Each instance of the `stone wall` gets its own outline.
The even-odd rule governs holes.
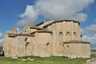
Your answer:
[[[40,56],[51,56],[52,52],[52,34],[51,33],[43,32],[39,32],[35,34],[36,42],[37,49],[36,47],[37,51],[36,49],[37,52],[37,55]]]
[[[74,40],[79,40],[79,41],[81,40],[79,24],[78,22],[70,20],[64,21],[66,20],[64,20],[59,22],[55,21],[57,22],[52,21],[44,22],[43,24],[36,27],[36,26],[30,28],[30,26],[29,25],[25,25],[25,26],[21,32],[15,33],[15,36],[9,37],[7,33],[5,36],[4,41],[4,52],[6,57],[17,56],[39,56],[44,57],[53,55],[51,56],[63,56],[78,57],[89,57],[90,55],[90,44],[75,43],[77,42],[65,44],[64,42]],[[22,35],[25,34],[27,35]],[[33,35],[35,36],[30,36]],[[51,32],[48,32],[49,31]]]
[[[78,43],[70,43],[68,44],[64,44],[64,56],[67,56],[73,58],[79,57],[79,58],[83,57],[81,58],[90,58],[90,53],[91,55],[90,50],[90,46],[89,45],[91,44]]]

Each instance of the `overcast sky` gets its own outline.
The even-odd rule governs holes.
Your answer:
[[[96,0],[0,0],[0,40],[1,46],[4,39],[3,38],[6,32],[10,30],[13,26],[16,26],[17,28],[23,26],[25,24],[30,24],[34,25],[45,20],[62,20],[67,19],[76,20],[80,22],[81,23],[80,27],[81,26],[80,30],[83,35],[83,40],[88,41],[90,41],[91,45],[91,48],[95,48],[96,50]]]

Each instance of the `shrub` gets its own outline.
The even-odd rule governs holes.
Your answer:
[[[4,56],[4,51],[2,49],[0,52],[0,56]]]
[[[92,58],[96,58],[96,54],[91,54],[90,57]]]

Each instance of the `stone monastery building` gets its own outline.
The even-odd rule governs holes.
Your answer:
[[[29,25],[25,25],[22,31],[20,32],[19,33],[15,27],[10,31],[11,32],[6,33],[4,41],[4,52],[6,57],[10,57],[15,56],[19,57],[24,56],[38,56],[43,57],[56,56],[60,56],[77,57],[81,57],[86,58],[90,57],[90,43],[88,42],[82,41],[82,37],[80,33],[80,23],[78,21],[70,20],[62,20],[56,21],[52,20],[50,21],[42,22],[34,26]]]

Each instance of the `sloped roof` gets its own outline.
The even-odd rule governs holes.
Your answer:
[[[64,42],[64,44],[73,43],[79,43],[90,44],[90,42],[83,41],[79,40],[70,40],[72,41],[68,41]]]
[[[12,37],[17,36],[17,33],[8,32],[8,34],[7,32],[8,36]]]
[[[63,21],[67,22],[71,22],[72,21],[77,23],[80,24],[80,22],[79,21],[71,20],[58,20],[54,21],[44,26],[47,26],[53,23],[59,22],[63,22]],[[35,25],[38,26],[44,24],[44,22],[42,22],[40,23]],[[47,22],[48,22],[48,21],[47,20]]]
[[[44,30],[39,30],[36,32],[47,32],[52,33],[52,31],[46,29]]]
[[[18,33],[9,33],[11,32],[7,33],[9,37],[13,37],[20,36],[35,36],[32,34],[28,34],[24,33],[26,34]]]
[[[37,26],[30,26],[31,29],[41,29],[41,30],[45,28],[41,28]]]
[[[29,24],[25,24],[24,28],[26,26],[28,26],[32,29],[44,29],[38,26],[33,26]]]
[[[43,30],[38,30],[31,33],[32,34],[39,32],[40,33],[41,32],[52,33],[52,31],[45,29]]]

